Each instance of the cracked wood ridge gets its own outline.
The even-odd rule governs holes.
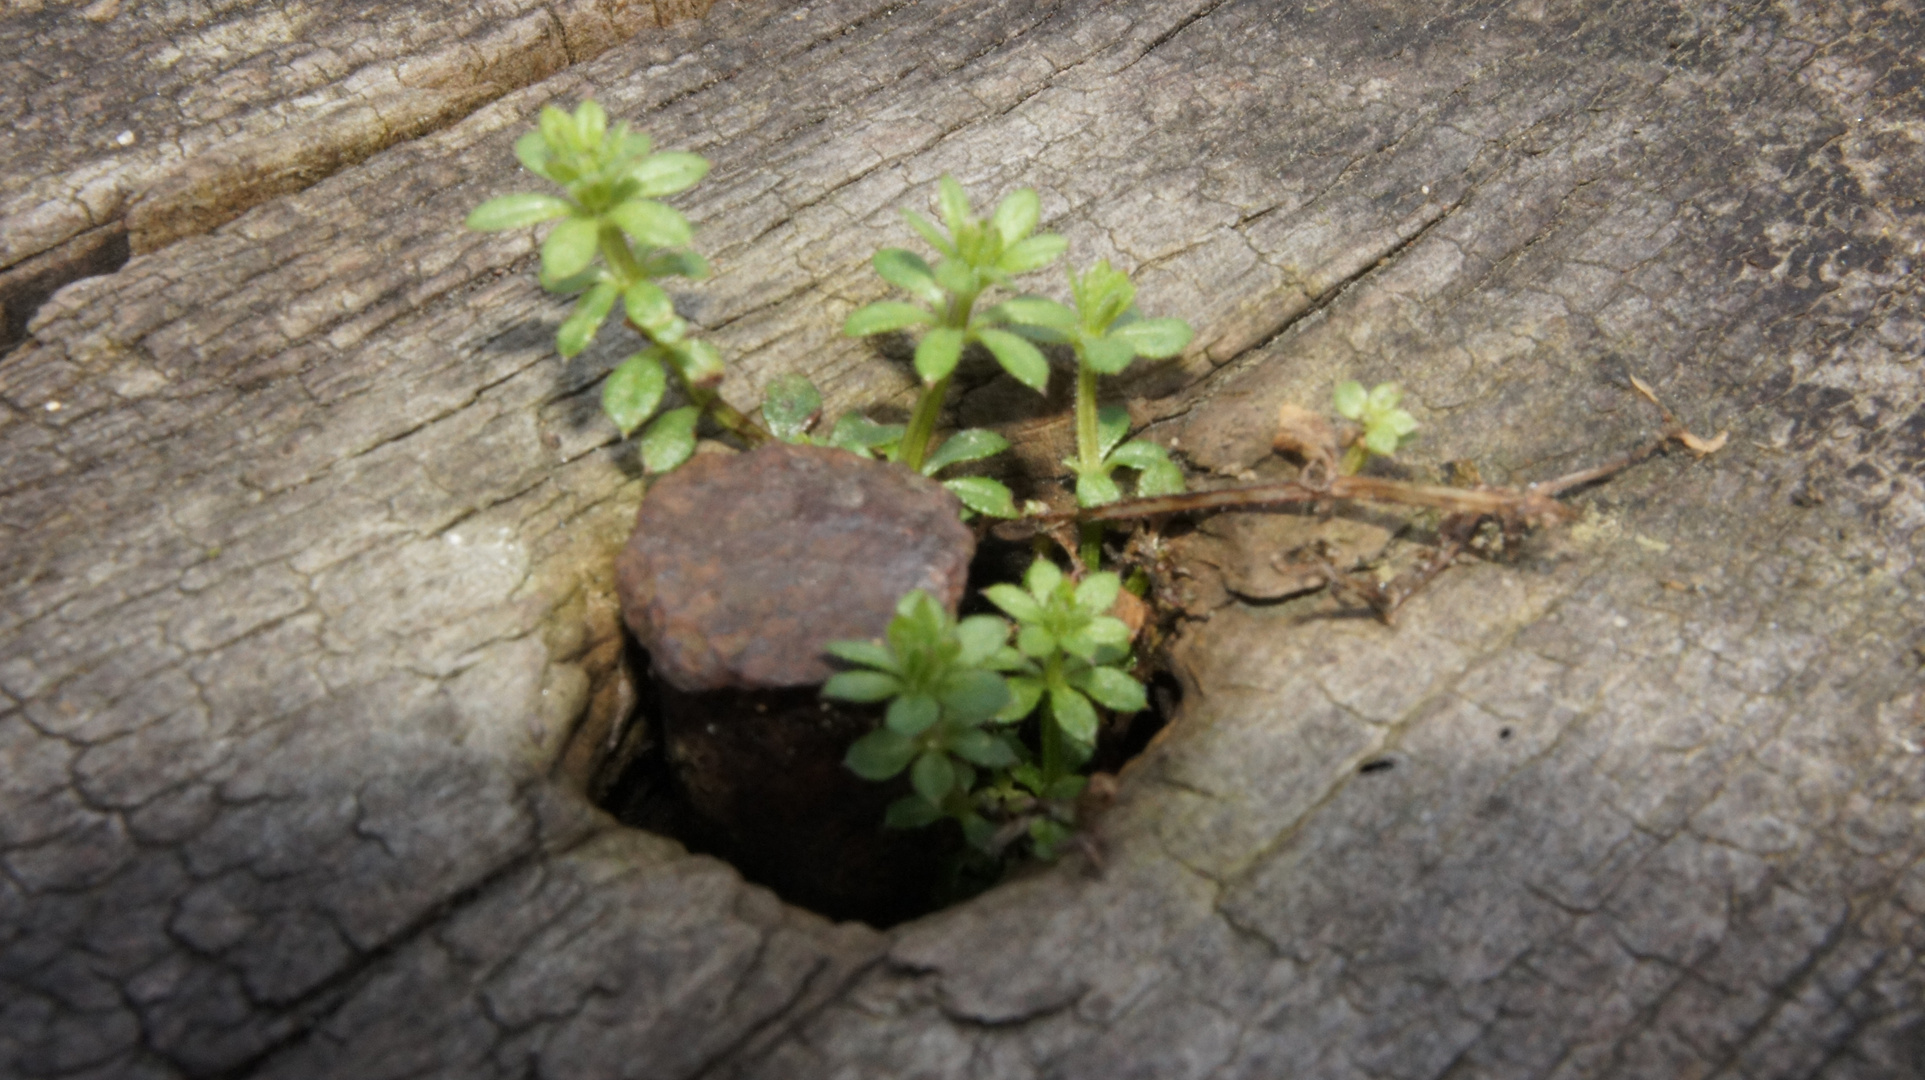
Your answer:
[[[1925,1072],[1925,831],[1924,605],[1925,313],[1916,273],[1925,237],[1925,25],[1910,5],[1209,0],[731,3],[669,28],[640,4],[120,4],[13,3],[0,21],[14,128],[0,160],[1,263],[14,269],[108,229],[144,255],[53,294],[0,366],[0,1075],[11,1077],[1906,1077]],[[886,934],[788,909],[720,864],[608,822],[576,795],[581,729],[605,739],[623,708],[609,564],[640,498],[631,457],[599,420],[596,389],[620,342],[562,361],[551,347],[562,308],[533,283],[532,235],[463,233],[468,208],[523,185],[508,148],[542,103],[588,96],[716,167],[684,202],[719,273],[679,301],[735,362],[723,393],[745,405],[776,375],[808,372],[838,408],[908,402],[907,367],[838,332],[847,311],[883,293],[865,261],[949,170],[979,198],[1029,184],[1081,265],[1102,256],[1136,271],[1145,310],[1184,314],[1200,331],[1190,354],[1125,381],[1134,416],[1201,473],[1262,472],[1279,403],[1322,404],[1337,379],[1401,380],[1424,431],[1407,456],[1422,467],[1468,458],[1494,483],[1543,480],[1631,447],[1648,428],[1628,378],[1643,378],[1696,429],[1732,431],[1720,455],[1653,461],[1581,497],[1582,522],[1516,564],[1459,567],[1384,628],[1314,600],[1263,601],[1220,586],[1175,645],[1186,701],[1173,730],[1120,784],[1101,877],[1070,863]],[[1060,473],[1061,413],[1001,379],[980,379],[956,403],[961,421],[1003,420],[1038,478]],[[312,159],[261,147],[344,130]],[[118,261],[79,258],[41,290]]]

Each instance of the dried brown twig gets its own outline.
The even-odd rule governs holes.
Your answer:
[[[1443,512],[1438,532],[1442,541],[1413,567],[1387,583],[1350,574],[1323,560],[1318,561],[1332,587],[1360,598],[1388,623],[1401,605],[1449,565],[1467,547],[1484,519],[1495,520],[1510,538],[1530,528],[1569,522],[1579,513],[1558,500],[1560,495],[1602,480],[1646,460],[1675,442],[1702,458],[1724,447],[1728,431],[1707,440],[1690,433],[1648,386],[1634,376],[1630,379],[1638,394],[1660,411],[1662,431],[1641,445],[1602,464],[1518,488],[1486,485],[1454,487],[1374,477],[1334,475],[1329,465],[1334,456],[1304,424],[1300,409],[1285,405],[1277,446],[1304,458],[1305,467],[1299,479],[1196,492],[1124,500],[1097,507],[1055,512],[1029,519],[1037,530],[1054,535],[1073,523],[1128,520],[1228,511],[1260,511],[1296,505],[1350,501],[1423,507]]]

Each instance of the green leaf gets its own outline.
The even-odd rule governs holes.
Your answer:
[[[934,383],[950,375],[959,361],[964,340],[964,330],[950,327],[938,327],[928,333],[918,345],[914,358],[914,366],[925,383]]]
[[[549,161],[551,154],[550,146],[539,130],[523,134],[514,145],[514,153],[524,167],[535,174],[551,180],[558,179],[550,172]]]
[[[775,437],[785,442],[796,443],[805,441],[807,432],[818,416],[821,408],[821,397],[813,382],[805,376],[793,373],[773,379],[766,387],[762,412],[764,423]]]
[[[602,389],[602,402],[605,412],[626,438],[657,411],[667,387],[666,375],[658,360],[648,351],[632,354],[607,376]]]
[[[1106,458],[1128,434],[1131,424],[1128,409],[1120,405],[1101,406],[1098,411],[1098,458]]]
[[[931,804],[940,806],[956,785],[956,771],[947,755],[937,751],[927,751],[917,758],[911,772],[911,783],[918,795]]]
[[[1411,434],[1420,426],[1417,420],[1407,411],[1400,409],[1394,409],[1383,417],[1383,423],[1397,433],[1400,438]]]
[[[637,182],[640,194],[646,197],[658,197],[686,190],[706,176],[711,164],[700,155],[684,152],[663,152],[648,155],[629,171],[629,178]]]
[[[960,184],[952,175],[944,173],[939,182],[939,208],[949,233],[953,236],[959,236],[973,216],[967,197]]]
[[[679,341],[661,343],[663,353],[677,369],[684,381],[696,385],[711,385],[723,378],[724,366],[719,351],[710,343],[697,339],[686,339]]]
[[[901,211],[906,222],[936,250],[945,257],[955,258],[958,253],[951,239],[926,218],[911,210],[905,209]]]
[[[1049,376],[1049,367],[1041,352],[1031,343],[1016,335],[1003,330],[980,329],[974,335],[996,358],[1002,367],[1021,383],[1040,393],[1045,391]]]
[[[1367,428],[1364,443],[1372,453],[1384,456],[1394,455],[1401,438],[1396,431],[1387,425],[1373,425]]]
[[[1002,853],[998,835],[999,829],[997,825],[978,814],[970,813],[960,819],[966,842],[973,848],[991,857],[999,857]]]
[[[863,779],[878,781],[890,779],[907,767],[917,752],[917,745],[913,741],[886,728],[880,728],[860,738],[852,744],[844,759],[845,765]]]
[[[1135,357],[1135,350],[1129,342],[1113,337],[1086,337],[1081,340],[1081,354],[1084,361],[1094,370],[1101,374],[1110,375],[1119,374],[1128,367]]]
[[[1062,847],[1072,840],[1074,833],[1069,827],[1059,822],[1045,818],[1035,818],[1030,821],[1028,831],[1033,855],[1038,861],[1052,862],[1060,855]]]
[[[1084,746],[1093,746],[1098,728],[1098,718],[1093,706],[1081,692],[1067,686],[1052,687],[1049,694],[1051,713],[1063,734],[1071,740]]]
[[[1111,476],[1101,470],[1081,473],[1077,476],[1076,491],[1078,505],[1085,508],[1103,506],[1120,500],[1122,496],[1120,489]]]
[[[1138,713],[1148,706],[1144,686],[1123,672],[1110,666],[1097,666],[1091,668],[1072,680],[1075,685],[1105,707],[1122,714]]]
[[[1161,359],[1177,355],[1193,339],[1193,330],[1184,320],[1173,318],[1136,320],[1112,328],[1110,336],[1128,343],[1138,355],[1156,359]]]
[[[601,281],[589,289],[577,303],[573,311],[557,331],[557,349],[563,357],[573,357],[585,349],[613,307],[617,294],[616,286],[611,281]]]
[[[607,128],[607,115],[601,106],[592,99],[585,99],[578,104],[573,118],[576,134],[580,145],[585,148],[599,147],[603,141]]]
[[[1045,659],[1057,651],[1060,644],[1056,636],[1039,623],[1025,623],[1019,627],[1016,640],[1018,649],[1026,656],[1040,660]]]
[[[879,275],[889,283],[903,289],[929,305],[940,306],[948,300],[947,294],[937,282],[928,263],[914,253],[898,248],[886,248],[878,251],[871,262]]]
[[[827,653],[839,659],[893,673],[900,673],[894,654],[879,642],[855,640],[830,641],[824,648]]]
[[[552,230],[542,244],[541,257],[544,272],[554,279],[566,278],[584,270],[594,258],[598,246],[599,224],[593,217],[575,216],[563,221]]]
[[[1369,392],[1366,405],[1367,412],[1384,413],[1393,409],[1400,403],[1403,393],[1400,386],[1393,382],[1387,382],[1378,385]]]
[[[1352,380],[1338,384],[1333,393],[1333,402],[1337,412],[1342,416],[1353,421],[1361,419],[1369,395],[1360,382]]]
[[[1150,469],[1169,460],[1166,450],[1158,444],[1144,440],[1134,440],[1117,447],[1106,455],[1109,461],[1116,465],[1142,470]]]
[[[1048,328],[1053,330],[1068,331],[1077,328],[1077,318],[1075,312],[1067,306],[1047,298],[1023,296],[1005,300],[991,309],[991,314],[1003,321],[1017,325]]]
[[[646,199],[631,199],[617,204],[606,211],[606,217],[638,242],[651,247],[677,247],[687,244],[692,237],[692,227],[680,212],[662,203]]]
[[[568,215],[575,208],[567,200],[548,195],[533,193],[523,193],[502,196],[485,202],[470,213],[465,222],[467,228],[480,231],[497,231],[521,227],[551,220]]]
[[[1172,462],[1166,459],[1141,469],[1136,484],[1136,494],[1140,497],[1147,497],[1182,493],[1185,489],[1185,479],[1182,470]]]
[[[844,334],[851,337],[859,337],[898,330],[911,326],[933,324],[936,320],[932,313],[917,305],[896,301],[883,301],[870,304],[853,312],[844,323]]]
[[[1004,646],[1008,639],[1010,631],[1009,625],[1003,620],[991,615],[977,615],[960,620],[956,627],[956,637],[961,649],[955,661],[959,665],[972,668],[980,665]]]
[[[887,710],[885,720],[888,729],[904,736],[915,736],[933,726],[940,717],[940,706],[935,698],[927,694],[905,694],[892,701]]]
[[[900,693],[903,687],[900,679],[891,674],[875,671],[846,671],[834,673],[824,684],[821,690],[821,696],[842,700],[866,703],[886,700]]]
[[[884,821],[885,827],[899,829],[911,829],[924,827],[941,819],[942,815],[940,808],[933,806],[919,796],[910,795],[892,802],[886,810]]]
[[[956,721],[979,722],[994,716],[1008,703],[1010,695],[1004,677],[994,672],[979,670],[963,670],[952,673],[942,686],[940,700],[948,716]]]
[[[991,219],[991,225],[999,233],[1006,248],[1016,245],[1034,230],[1040,219],[1040,200],[1034,189],[1024,188],[1010,193],[999,203]]]
[[[1067,249],[1067,240],[1057,234],[1045,233],[1024,240],[1008,248],[997,263],[997,269],[1011,275],[1030,272],[1046,266],[1062,256]]]
[[[576,135],[572,116],[552,104],[543,106],[538,119],[538,130],[548,148],[553,152],[559,152],[576,144]]]
[[[645,471],[655,474],[671,471],[692,456],[696,444],[695,427],[701,411],[696,406],[686,406],[663,413],[651,423],[642,438],[640,446]]]
[[[932,476],[941,469],[952,464],[980,460],[990,457],[1008,448],[1009,442],[1002,436],[984,429],[966,429],[955,434],[945,441],[937,451],[925,460],[922,470],[924,475]]]
[[[829,444],[866,457],[871,451],[884,450],[900,441],[906,426],[878,424],[855,412],[847,412],[838,419],[830,435]]]
[[[1014,676],[1006,679],[1012,701],[998,714],[997,719],[1007,723],[1022,720],[1034,711],[1046,688],[1042,680],[1025,676]]]
[[[1052,562],[1045,558],[1036,558],[1025,572],[1024,587],[1041,603],[1047,604],[1051,595],[1063,584],[1064,576],[1061,570]]]
[[[1062,776],[1050,783],[1045,791],[1038,792],[1045,798],[1061,801],[1073,800],[1079,797],[1087,786],[1088,778],[1078,775]]]
[[[1019,622],[1027,624],[1040,622],[1043,617],[1043,610],[1034,597],[1024,590],[1010,584],[996,584],[983,588],[983,596]]]
[[[973,269],[959,257],[950,259],[946,257],[938,262],[932,271],[938,285],[949,293],[958,294],[973,294],[979,292],[982,287],[982,283]]]
[[[1017,756],[1004,741],[987,732],[977,729],[970,729],[958,733],[949,741],[948,747],[952,753],[978,766],[988,769],[998,769],[1007,768],[1018,760]]]
[[[629,287],[623,297],[625,311],[628,318],[638,326],[650,331],[660,328],[670,328],[679,321],[675,313],[672,302],[664,290],[648,281],[638,281]]]
[[[1009,519],[1020,517],[1020,512],[1014,504],[1012,495],[1007,486],[994,479],[986,477],[961,477],[943,481],[943,485],[954,494],[970,510],[986,516]]]
[[[1076,587],[1074,596],[1077,607],[1093,615],[1106,614],[1115,603],[1121,588],[1121,578],[1113,572],[1102,571],[1089,574]]]

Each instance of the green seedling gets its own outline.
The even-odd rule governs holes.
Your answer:
[[[958,818],[972,841],[985,841],[995,830],[977,811],[972,795],[979,778],[978,770],[1003,771],[1022,761],[1022,748],[1005,727],[1012,692],[1001,671],[1021,665],[1021,657],[1007,645],[1010,628],[1002,619],[984,615],[954,621],[929,594],[915,589],[901,600],[883,641],[839,641],[828,644],[827,652],[857,667],[835,674],[823,687],[823,696],[853,702],[888,703],[883,724],[851,745],[845,760],[849,768],[866,779],[884,782],[909,769],[912,792],[887,808],[886,824],[904,829],[925,826],[945,816]]]
[[[1399,407],[1403,392],[1396,383],[1382,383],[1367,392],[1360,382],[1352,380],[1337,384],[1333,394],[1334,406],[1340,415],[1363,426],[1362,436],[1350,445],[1341,461],[1339,470],[1342,475],[1353,475],[1360,471],[1372,455],[1390,457],[1419,425],[1409,413]]]
[[[583,100],[572,115],[554,106],[543,107],[537,128],[517,141],[514,152],[528,170],[560,186],[564,195],[521,193],[492,198],[468,215],[467,227],[490,232],[556,221],[541,245],[540,284],[550,292],[581,297],[556,334],[557,350],[565,357],[577,356],[591,342],[619,300],[629,326],[648,340],[650,346],[626,358],[603,383],[603,409],[626,437],[651,419],[640,443],[644,464],[652,473],[673,469],[694,453],[696,421],[703,412],[753,445],[768,435],[722,399],[716,389],[723,375],[723,360],[713,346],[692,336],[657,279],[674,276],[702,279],[710,273],[706,260],[686,247],[693,235],[689,221],[659,198],[688,189],[707,175],[709,162],[694,153],[652,152],[649,137],[619,122],[610,128],[605,111],[593,100]],[[672,371],[690,404],[659,413]]]
[[[1192,328],[1180,318],[1144,319],[1134,306],[1135,288],[1127,276],[1102,259],[1083,274],[1068,273],[1075,310],[1042,298],[1016,298],[1000,306],[1015,320],[1037,328],[1031,336],[1071,344],[1078,360],[1076,406],[1077,457],[1066,462],[1076,474],[1078,504],[1087,508],[1115,502],[1123,495],[1113,476],[1119,466],[1137,471],[1136,494],[1140,496],[1176,494],[1183,490],[1183,475],[1162,446],[1146,440],[1124,441],[1130,427],[1127,411],[1119,406],[1099,407],[1097,396],[1098,375],[1119,375],[1138,357],[1162,359],[1177,355],[1193,338]],[[1100,564],[1103,525],[1089,522],[1082,531],[1082,559],[1093,570]]]
[[[922,328],[923,333],[914,353],[914,366],[924,386],[892,458],[920,471],[931,455],[936,424],[954,371],[966,346],[980,344],[1018,381],[1042,393],[1050,375],[1047,361],[1033,344],[1011,329],[1025,324],[1020,310],[1001,305],[979,309],[978,300],[991,288],[1009,288],[1010,278],[1048,266],[1063,254],[1067,242],[1052,233],[1033,234],[1040,219],[1040,200],[1032,189],[1021,189],[1005,197],[987,221],[975,216],[959,183],[946,173],[939,184],[942,228],[906,208],[903,217],[941,256],[934,266],[906,249],[885,248],[872,261],[879,276],[911,295],[918,302],[886,301],[869,304],[848,316],[844,332],[855,337]]]
[[[1031,790],[1045,795],[1082,765],[1095,750],[1098,728],[1097,704],[1120,713],[1135,713],[1146,707],[1145,688],[1126,672],[1131,636],[1127,624],[1109,614],[1122,587],[1118,574],[1094,572],[1075,583],[1051,562],[1040,558],[1029,567],[1022,587],[1006,584],[988,586],[983,595],[1017,622],[1015,648],[1022,659],[1008,679],[1012,701],[1003,714],[1006,719],[1021,719],[1047,700],[1040,728],[1039,773]]]
[[[821,420],[822,397],[812,382],[802,375],[786,375],[769,383],[762,408],[763,421],[776,438],[793,443],[834,446],[865,457],[892,458],[901,445],[906,426],[875,423],[855,412],[845,413],[824,437],[811,434]],[[951,436],[923,461],[918,471],[932,478],[941,470],[954,465],[988,458],[1008,448],[1007,439],[985,429],[967,429]],[[940,481],[965,504],[965,518],[972,512],[1006,518],[1018,516],[1008,486],[988,477],[958,477]]]

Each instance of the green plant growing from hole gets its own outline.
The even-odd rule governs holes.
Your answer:
[[[552,292],[581,297],[556,334],[557,350],[566,358],[583,352],[619,301],[627,324],[650,343],[614,368],[603,385],[602,408],[626,437],[647,422],[640,444],[643,463],[650,473],[672,470],[694,453],[697,420],[703,413],[753,446],[769,435],[719,396],[724,363],[715,347],[692,336],[657,279],[674,276],[702,279],[710,273],[706,260],[686,247],[693,235],[687,218],[658,199],[691,188],[709,172],[709,162],[694,153],[652,151],[650,139],[620,122],[610,128],[605,111],[593,100],[583,100],[571,114],[551,105],[543,108],[537,127],[515,143],[515,154],[528,170],[559,185],[565,194],[516,193],[489,200],[468,215],[469,229],[497,231],[556,221],[540,247],[542,287]],[[690,404],[660,412],[671,371]]]
[[[1008,645],[1011,626],[995,616],[976,616],[954,623],[930,597],[918,591],[903,600],[883,642],[832,642],[829,653],[861,668],[836,674],[824,687],[824,696],[855,702],[889,702],[882,726],[852,744],[845,763],[863,778],[882,782],[909,770],[913,793],[890,805],[885,824],[899,828],[922,827],[945,817],[956,819],[973,848],[995,857],[1024,834],[1034,855],[1050,859],[1073,834],[1075,801],[1087,780],[1076,773],[1095,750],[1100,723],[1098,706],[1128,715],[1146,707],[1145,688],[1126,672],[1131,634],[1125,623],[1108,614],[1122,586],[1116,574],[1099,571],[1075,583],[1051,562],[1038,558],[1025,575],[1024,585],[991,585],[983,594],[1016,621],[1015,646]],[[1016,736],[1017,728],[1035,713],[1038,753],[1034,754]]]
[[[1362,426],[1361,434],[1348,445],[1339,467],[1340,475],[1353,475],[1359,472],[1373,455],[1389,457],[1415,432],[1419,423],[1406,411],[1399,407],[1403,394],[1401,387],[1394,383],[1382,383],[1367,391],[1359,381],[1340,382],[1333,391],[1334,406],[1339,415]]]
[[[839,641],[828,644],[826,651],[858,668],[837,673],[823,686],[823,696],[854,702],[888,702],[883,725],[853,743],[845,759],[849,768],[867,780],[886,781],[909,769],[913,793],[896,801],[886,810],[886,825],[903,828],[923,827],[947,815],[958,819],[974,839],[986,828],[971,798],[980,770],[1005,770],[1021,760],[1022,748],[1005,727],[1012,694],[1001,670],[1021,666],[1021,657],[1008,646],[1009,626],[996,616],[974,616],[957,622],[928,594],[916,589],[902,599],[882,641]]]

